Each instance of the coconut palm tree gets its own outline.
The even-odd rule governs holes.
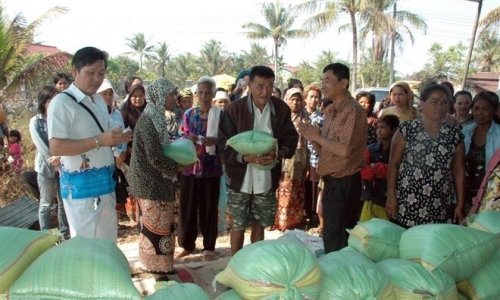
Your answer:
[[[480,21],[478,25],[480,29],[480,34],[481,34],[487,30],[488,28],[492,27],[496,24],[500,24],[500,6],[498,6],[487,13]]]
[[[357,72],[358,42],[357,15],[364,11],[367,5],[367,0],[339,0],[335,1],[321,0],[310,0],[294,7],[296,10],[311,13],[318,13],[305,20],[303,27],[308,32],[313,35],[325,30],[333,25],[337,20],[341,12],[348,15],[350,20],[350,24],[352,31],[352,49],[353,53],[352,64],[352,72],[351,79],[352,89],[355,90],[356,86]],[[345,30],[345,27],[340,27],[340,31]]]
[[[475,60],[478,67],[482,72],[498,72],[500,69],[500,37],[498,29],[490,28],[482,33],[479,38],[476,45],[475,50]]]
[[[167,64],[170,60],[171,58],[171,54],[169,48],[170,47],[164,42],[160,43],[159,41],[157,47],[154,47],[152,56],[153,64],[161,77],[165,77],[165,68]]]
[[[28,44],[32,44],[37,28],[44,22],[55,16],[65,13],[67,9],[57,6],[49,10],[32,22],[28,23],[22,14],[18,14],[11,19],[7,15],[5,8],[0,5],[0,88],[6,91],[13,91],[21,86],[31,86],[31,82],[36,82],[43,77],[50,77],[56,72],[64,68],[71,57],[70,54],[62,52],[46,56],[40,56],[34,61],[28,63],[27,56]]]
[[[134,34],[132,38],[128,38],[126,39],[126,43],[125,45],[131,49],[133,50],[125,54],[131,55],[135,55],[139,57],[139,63],[141,70],[143,66],[143,58],[150,58],[152,54],[154,47],[155,46],[149,45],[148,44],[150,40],[146,40],[146,39],[143,33],[136,33],[138,34]]]
[[[246,33],[247,37],[253,39],[263,39],[272,38],[273,42],[273,50],[274,64],[276,76],[278,76],[278,60],[280,48],[286,44],[288,38],[295,38],[305,36],[306,32],[300,29],[291,29],[295,21],[296,16],[291,13],[291,4],[286,9],[279,0],[274,3],[264,3],[261,11],[268,25],[266,25],[250,22],[243,25],[242,28],[252,30]]]
[[[224,73],[227,65],[229,65],[229,57],[226,53],[222,48],[221,42],[212,39],[204,44],[200,52],[200,67],[203,73],[207,75],[212,76]]]

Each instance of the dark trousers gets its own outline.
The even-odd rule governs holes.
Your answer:
[[[196,178],[193,176],[188,176],[182,175],[180,182],[180,199],[178,231],[178,242],[181,247],[190,252],[194,251],[198,232],[198,224],[203,237],[203,250],[214,251],[218,232],[218,205],[220,189],[220,177],[212,178]]]
[[[318,194],[318,182],[315,182],[310,180],[306,180],[305,183],[305,196],[304,207],[307,218],[310,219],[316,214],[316,210]]]
[[[360,199],[362,190],[362,180],[359,172],[352,175],[340,178],[334,178],[330,176],[324,176],[323,208],[324,222],[323,239],[324,243],[325,253],[328,253],[339,250],[347,246],[347,242],[348,234],[346,230],[354,227],[359,219],[363,203]]]
[[[38,175],[36,171],[27,171],[23,173],[22,172],[22,177],[25,182],[26,182],[28,186],[30,191],[37,200],[40,200],[40,194],[38,185],[37,178]]]

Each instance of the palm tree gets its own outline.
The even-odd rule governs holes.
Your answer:
[[[201,57],[200,60],[200,67],[203,73],[207,75],[212,76],[217,75],[222,73],[227,63],[227,57],[224,57],[224,53],[220,42],[212,39],[203,45],[203,47],[200,52]]]
[[[318,0],[311,0],[295,6],[296,10],[312,13],[319,11],[317,14],[307,19],[304,23],[304,29],[310,32],[310,34],[316,34],[328,28],[334,24],[341,12],[348,14],[352,31],[352,40],[353,62],[352,69],[353,71],[351,76],[352,90],[355,90],[357,75],[358,39],[357,35],[358,33],[356,15],[364,11],[365,9],[367,0],[340,0],[336,1]],[[345,27],[340,27],[339,31],[345,30]]]
[[[152,61],[153,59],[153,64],[157,70],[160,76],[161,77],[165,77],[165,68],[168,62],[170,61],[171,55],[169,48],[170,47],[164,42],[160,43],[159,41],[157,47],[154,47],[153,52]]]
[[[478,25],[480,29],[480,34],[481,34],[487,30],[488,28],[492,27],[496,24],[500,23],[500,6],[498,6],[487,13],[480,21]]]
[[[295,21],[296,16],[291,14],[291,4],[286,9],[279,0],[277,0],[274,4],[270,3],[264,3],[261,11],[267,23],[267,27],[261,24],[250,22],[243,25],[242,28],[252,30],[252,31],[246,33],[247,37],[253,39],[263,39],[272,38],[273,42],[273,52],[275,72],[277,77],[278,71],[278,60],[280,47],[285,46],[288,38],[295,38],[305,36],[305,31],[298,29],[292,30],[291,28]]]
[[[134,34],[132,38],[127,38],[126,41],[126,46],[133,50],[125,54],[133,55],[137,55],[139,58],[139,63],[141,70],[143,66],[143,58],[148,58],[150,57],[153,50],[154,46],[149,46],[148,44],[150,40],[146,40],[146,39],[143,33],[136,33],[138,34]]]
[[[368,44],[368,38],[372,36],[372,43],[371,50],[372,61],[379,66],[382,66],[384,62],[388,60],[388,55],[392,40],[399,48],[401,52],[403,50],[404,36],[408,36],[413,46],[414,38],[409,26],[405,25],[407,23],[412,27],[416,29],[421,30],[426,34],[427,25],[423,19],[417,14],[407,11],[393,11],[397,0],[368,0],[365,9],[361,14],[360,20],[364,23],[360,31],[360,38],[363,46]],[[380,74],[383,72],[380,69]],[[391,60],[393,59],[391,54]]]
[[[65,68],[67,63],[72,56],[70,54],[62,52],[46,56],[40,56],[33,62],[26,66],[28,45],[32,43],[36,30],[43,22],[48,20],[53,17],[67,12],[66,8],[57,6],[47,11],[34,21],[28,24],[23,14],[17,14],[11,21],[7,16],[5,8],[0,5],[0,87],[6,91],[12,91],[22,86],[31,86],[31,82],[38,82],[40,78],[52,76],[57,71]]]
[[[475,50],[475,60],[478,67],[482,72],[498,72],[500,69],[500,37],[498,29],[491,28],[483,32],[480,36],[477,42]]]
[[[244,65],[248,67],[249,66],[262,65],[266,65],[270,63],[270,57],[267,51],[264,47],[262,47],[256,43],[251,43],[250,48],[250,52],[248,52],[243,50],[242,53],[243,52],[242,56],[244,61]]]
[[[198,59],[193,54],[188,52],[189,53],[179,55],[172,60],[172,62],[167,65],[167,69],[169,70],[170,78],[177,86],[182,87],[186,86],[186,81],[189,80],[192,82],[199,78],[199,73],[197,70],[196,62]]]

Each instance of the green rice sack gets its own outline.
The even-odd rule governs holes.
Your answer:
[[[473,216],[468,220],[468,227],[493,233],[500,233],[500,211],[490,210],[486,210],[479,213]]]
[[[453,277],[456,283],[462,281],[472,276],[478,271],[495,255],[499,248],[500,244],[500,234],[494,234],[463,226],[448,224],[428,224],[413,227],[405,231],[402,235],[400,243],[400,258],[412,260],[420,263],[430,272],[439,269],[447,273]]]
[[[258,130],[250,130],[238,134],[234,136],[227,140],[226,145],[231,147],[237,152],[242,155],[262,155],[270,153],[272,150],[276,150],[277,144],[277,140],[270,134],[266,132]]]
[[[393,287],[397,299],[413,300],[430,299],[457,300],[457,291],[454,279],[449,275],[443,271],[437,270],[431,273],[426,270],[421,264],[409,260],[397,259],[390,259],[377,263],[377,266],[389,277],[389,281]]]
[[[500,280],[500,251],[495,254],[495,255],[490,261],[471,277],[461,282],[457,283],[457,287],[459,292],[467,297],[467,299],[475,300],[490,299],[500,299],[500,290],[499,286]]]
[[[11,286],[7,292],[10,300],[43,299],[59,299],[63,300],[78,299],[93,299],[116,300],[120,299],[135,300],[141,299],[141,295],[132,282],[128,260],[115,243],[107,239],[94,239],[77,236],[47,251],[34,262],[29,267]]]
[[[201,287],[193,283],[179,283],[175,281],[171,281],[165,282],[160,281],[155,283],[155,291],[152,295],[145,297],[145,300],[153,300],[176,299],[182,299],[205,300],[210,300],[209,296],[205,292]]]
[[[242,298],[238,295],[234,289],[231,289],[219,295],[215,300],[241,300],[244,298]]]
[[[396,300],[395,295],[387,277],[372,261],[360,253],[348,251],[335,251],[327,254],[318,259],[321,269],[322,274],[321,293],[319,300],[328,300],[335,299],[342,300],[363,299]]]
[[[349,231],[348,245],[360,252],[372,260],[378,262],[389,259],[399,258],[399,243],[402,235],[406,228],[404,228],[386,220],[374,218],[368,221],[357,224],[353,229]]]
[[[59,233],[57,230],[43,231],[39,231],[10,227],[0,227],[0,294],[4,293],[39,256],[49,249],[54,246],[59,238]]]
[[[198,161],[198,158],[196,148],[191,140],[187,139],[178,139],[174,141],[166,144],[165,144],[163,148],[163,154],[173,160],[177,163],[182,166],[187,166],[192,164]]]
[[[278,239],[274,240],[264,240],[245,246],[231,258],[226,268],[216,275],[215,279],[222,284],[231,287],[244,299],[318,299],[320,290],[321,272],[316,257],[306,246],[295,241],[289,241],[285,239]]]

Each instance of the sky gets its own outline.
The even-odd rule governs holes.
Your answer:
[[[250,43],[255,42],[272,52],[272,40],[251,40],[245,37],[245,31],[241,25],[251,22],[267,25],[261,13],[263,0],[222,0],[212,1],[192,0],[170,1],[148,0],[135,1],[125,0],[120,1],[92,0],[81,1],[67,0],[1,0],[2,4],[11,18],[20,12],[30,23],[54,6],[66,7],[70,11],[44,22],[38,29],[35,41],[48,45],[55,46],[61,50],[72,53],[85,46],[94,46],[107,51],[112,58],[130,51],[126,45],[126,39],[142,32],[152,45],[166,41],[173,56],[189,52],[197,55],[205,43],[212,39],[220,41],[224,50],[235,53],[249,51]],[[463,0],[398,0],[398,10],[406,10],[418,14],[426,21],[428,28],[426,35],[415,29],[411,30],[416,40],[412,46],[408,38],[403,51],[396,50],[395,68],[398,76],[404,76],[421,70],[429,58],[427,54],[430,45],[436,42],[440,43],[446,48],[461,41],[469,46],[477,9],[477,2]],[[335,58],[352,61],[352,35],[348,33],[339,33],[337,26],[349,23],[348,15],[341,13],[337,24],[313,38],[305,39],[289,39],[287,45],[281,50],[285,63],[290,66],[296,66],[303,61],[315,61],[322,51],[331,51],[336,54]],[[500,4],[500,0],[483,0],[481,17]],[[311,14],[301,13],[296,19],[292,29],[298,29]],[[281,0],[286,5],[294,5],[304,2],[304,0]]]

